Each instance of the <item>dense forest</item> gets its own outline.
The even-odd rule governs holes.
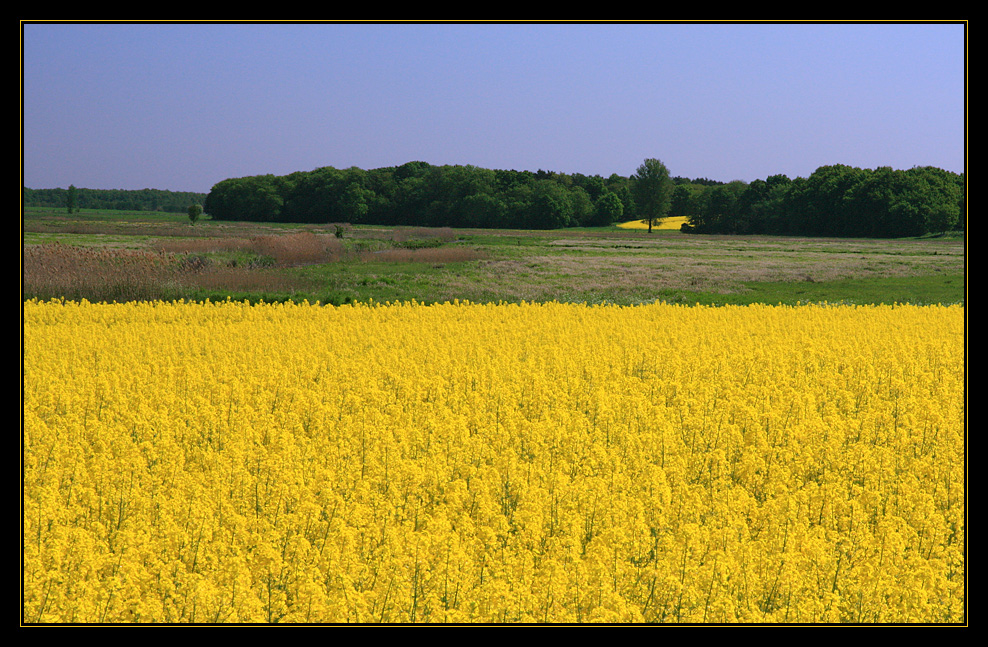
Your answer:
[[[437,166],[418,161],[374,170],[325,167],[283,176],[263,175],[223,180],[214,186],[204,202],[205,212],[215,219],[311,223],[346,222],[357,224],[546,229],[581,226],[600,226],[641,217],[635,203],[635,176],[591,176],[543,171],[492,170],[468,165]],[[822,166],[807,178],[791,179],[781,174],[748,183],[671,177],[666,215],[687,217],[684,232],[701,233],[879,237],[914,236],[963,228],[964,176],[932,167],[863,169],[842,165]]]
[[[71,188],[34,189],[23,188],[23,201],[25,207],[43,207],[57,209],[66,209],[71,201],[74,209],[84,209],[138,211],[158,211],[172,213],[185,213],[190,205],[203,203],[206,197],[205,193],[182,192],[154,189],[131,190],[113,189],[94,189],[69,187]]]
[[[613,175],[609,178],[542,171],[491,170],[473,166],[436,166],[423,162],[410,162],[400,166],[368,170],[356,168],[340,169],[328,167],[282,176],[265,175],[225,180],[214,185],[203,207],[212,218],[292,222],[346,222],[357,224],[547,229],[575,226],[605,225],[626,218],[635,211],[629,179]]]
[[[733,182],[713,187],[678,185],[673,190],[670,212],[689,218],[684,231],[699,233],[793,235],[851,237],[907,237],[964,229],[966,191],[964,176],[932,167],[916,167],[906,170],[894,170],[886,166],[871,170],[841,165],[821,166],[807,178],[790,179],[784,175],[776,175],[749,183]]]
[[[435,165],[415,160],[396,167],[373,169],[323,167],[282,176],[262,175],[222,180],[207,194],[158,190],[24,189],[24,205],[63,208],[71,201],[75,209],[105,209],[185,212],[191,204],[201,204],[212,219],[247,221],[539,229],[605,225],[644,217],[636,205],[638,177],[586,175],[542,171],[492,170],[469,165]],[[700,178],[669,177],[662,215],[686,217],[685,233],[797,235],[852,237],[898,237],[934,234],[965,227],[965,176],[933,167],[863,169],[840,164],[820,167],[807,178],[773,175],[763,180],[723,182]]]

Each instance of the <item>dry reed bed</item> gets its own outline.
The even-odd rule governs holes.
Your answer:
[[[482,253],[471,249],[456,247],[395,248],[378,251],[349,252],[341,239],[332,234],[305,231],[296,233],[245,237],[208,237],[159,240],[148,250],[128,250],[66,245],[58,243],[26,246],[23,255],[23,290],[26,297],[82,299],[93,301],[123,301],[179,298],[187,289],[292,291],[316,287],[312,280],[284,274],[281,269],[343,261],[441,264],[474,260],[487,257]],[[255,255],[270,262],[215,262],[206,254],[239,253]],[[402,241],[425,236],[445,241],[450,234],[428,230],[407,230],[394,235]]]
[[[292,234],[256,236],[248,239],[233,238],[225,239],[162,241],[155,246],[159,251],[176,254],[230,252],[250,252],[273,259],[276,265],[284,267],[293,267],[347,260],[354,260],[366,262],[397,262],[438,264],[476,260],[488,257],[484,253],[470,248],[441,246],[349,251],[341,239],[334,235],[303,232]],[[439,241],[440,245],[455,239],[455,234],[438,231],[418,229],[392,232],[388,238],[393,242],[404,243],[414,240],[431,239]]]
[[[198,254],[207,251],[229,250],[241,247],[235,239],[224,239],[213,245],[206,241],[184,241],[181,246],[163,245],[153,250],[125,250],[51,244],[28,246],[23,253],[23,289],[25,297],[84,299],[92,301],[125,301],[178,298],[189,288],[232,290],[293,290],[299,287],[299,279],[274,271],[245,266],[216,265]],[[254,240],[249,244],[273,255],[280,266],[326,257],[325,247],[313,247],[296,250],[262,240]]]
[[[165,286],[176,277],[177,266],[172,257],[161,253],[118,249],[112,250],[64,245],[57,243],[26,247],[23,253],[23,295],[45,298],[87,299],[93,301],[122,301],[161,298],[166,291]]]
[[[278,265],[285,266],[292,266],[330,262],[337,260],[344,254],[345,250],[341,240],[332,235],[307,232],[295,233],[297,234],[260,236],[250,239],[249,246],[255,253],[273,258]]]

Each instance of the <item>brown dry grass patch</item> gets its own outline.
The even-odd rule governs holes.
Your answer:
[[[23,296],[27,298],[80,300],[85,299],[94,302],[119,302],[141,300],[168,300],[182,298],[191,290],[267,292],[293,292],[304,287],[313,287],[307,282],[302,286],[299,278],[283,274],[276,269],[262,269],[217,265],[199,256],[174,253],[162,250],[142,251],[73,246],[56,243],[26,247],[23,254]]]
[[[248,237],[162,239],[153,246],[159,252],[174,254],[199,254],[233,252],[245,252],[271,258],[277,266],[288,267],[337,261],[345,254],[343,243],[334,235],[311,232],[297,232],[299,233],[262,235]]]
[[[25,296],[43,299],[58,298],[97,301],[123,301],[161,298],[169,281],[173,280],[178,269],[171,255],[155,252],[70,246],[55,243],[28,247],[23,252],[23,290]]]
[[[331,262],[340,258],[345,252],[343,244],[339,239],[332,235],[309,232],[302,232],[291,234],[258,236],[250,239],[249,246],[256,253],[273,258],[279,266],[295,266]]]

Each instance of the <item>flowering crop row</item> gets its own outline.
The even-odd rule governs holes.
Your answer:
[[[661,304],[634,307],[540,304],[250,305],[236,302],[103,304],[31,301],[24,304],[23,489],[23,615],[25,622],[331,622],[679,622],[698,623],[963,622],[965,618],[964,311],[960,306],[808,306],[686,307]]]

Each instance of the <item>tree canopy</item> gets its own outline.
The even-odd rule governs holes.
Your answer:
[[[639,212],[640,219],[647,224],[649,233],[669,212],[674,185],[667,168],[659,159],[649,158],[642,163],[632,177],[633,190]]]
[[[23,192],[24,206],[59,208],[71,208],[73,212],[82,209],[96,209],[138,211],[159,211],[173,213],[184,213],[190,204],[197,203],[202,204],[206,197],[205,193],[171,191],[156,189],[126,190],[120,189],[100,189],[80,188],[70,185],[68,189],[62,188],[33,189],[24,187]]]
[[[739,182],[710,186],[693,185],[689,195],[677,185],[673,210],[688,219],[683,231],[695,233],[792,235],[846,237],[900,237],[942,233],[950,229],[964,229],[965,201],[965,176],[932,167],[915,167],[904,171],[882,166],[872,170],[840,165],[821,166],[808,177],[791,179],[784,175],[776,175],[747,184]]]
[[[543,229],[610,224],[618,218],[634,217],[635,210],[627,178],[573,175],[541,170],[536,171],[496,170],[467,165],[433,166],[419,160],[398,166],[368,170],[325,167],[278,177],[268,175],[228,179],[217,183],[206,197],[204,209],[212,218],[220,220],[259,220],[310,223],[346,222],[357,224]]]
[[[838,164],[820,167],[806,178],[778,174],[749,182],[720,182],[704,178],[669,177],[668,169],[658,159],[647,159],[631,177],[570,174],[548,171],[488,169],[470,165],[437,166],[415,160],[399,166],[373,169],[323,167],[279,176],[269,174],[221,180],[206,194],[147,189],[136,191],[73,188],[72,209],[110,209],[185,212],[189,204],[202,204],[204,212],[214,219],[272,222],[324,223],[538,229],[608,225],[621,220],[650,220],[653,224],[666,215],[686,218],[684,232],[702,234],[752,234],[858,237],[898,237],[940,233],[965,227],[966,199],[965,176],[929,166],[900,170],[884,167],[865,169]],[[65,208],[70,200],[67,189],[24,189],[24,205]]]

